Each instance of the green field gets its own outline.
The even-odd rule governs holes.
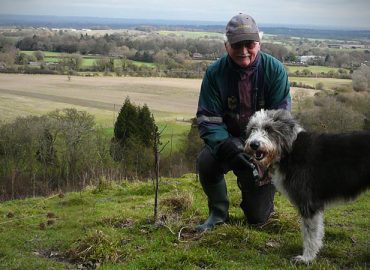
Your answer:
[[[287,66],[288,72],[290,73],[294,73],[297,71],[301,72],[306,69],[310,70],[311,72],[315,74],[318,73],[327,73],[331,71],[338,72],[339,68],[328,67],[322,66],[307,66],[309,67],[301,66]]]
[[[190,38],[194,39],[199,38],[210,38],[210,37],[214,38],[218,38],[222,39],[224,35],[223,33],[210,32],[194,31],[163,31],[165,30],[157,32],[161,35],[174,36],[178,36],[186,38]]]
[[[314,87],[316,86],[316,84],[320,82],[323,83],[325,91],[326,90],[334,90],[336,87],[341,86],[346,86],[350,87],[351,90],[352,86],[352,80],[345,79],[325,78],[319,78],[303,77],[299,77],[289,76],[289,80],[292,82],[301,82],[307,85]]]
[[[294,264],[289,260],[302,252],[302,242],[299,221],[296,211],[287,200],[278,193],[275,197],[275,214],[265,226],[247,226],[240,205],[240,194],[234,175],[228,174],[226,178],[230,203],[230,220],[227,224],[219,226],[214,230],[201,234],[196,234],[191,229],[207,217],[207,205],[206,198],[195,175],[189,174],[178,179],[161,179],[159,193],[159,211],[160,225],[153,225],[153,210],[154,200],[153,185],[151,181],[113,183],[102,180],[95,186],[89,186],[83,191],[43,197],[9,201],[0,204],[0,269],[92,269],[97,266],[101,269],[189,269],[220,269],[237,270],[242,269],[323,270],[349,269],[366,270],[369,265],[369,212],[370,192],[363,194],[356,202],[340,205],[325,212],[326,233],[323,247],[314,263],[308,266]]]
[[[43,52],[45,57],[59,57],[64,54],[66,53],[55,52],[45,51],[43,51]],[[21,53],[24,53],[28,55],[33,55],[35,51],[21,51]]]
[[[60,62],[62,57],[69,54],[64,53],[44,51],[44,61],[47,63],[56,63]],[[95,65],[96,61],[104,57],[100,56],[82,55],[81,54],[82,60],[82,67],[91,67]],[[157,66],[155,63],[151,63],[136,61],[131,61],[131,63],[140,67],[142,66],[145,67],[154,68]],[[115,67],[117,67],[121,66],[120,61],[120,59],[114,59],[114,63]],[[35,51],[20,51],[28,55],[33,55]]]

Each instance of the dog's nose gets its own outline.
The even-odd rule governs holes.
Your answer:
[[[254,150],[257,150],[259,148],[260,144],[260,142],[258,141],[253,141],[250,143],[250,147]]]

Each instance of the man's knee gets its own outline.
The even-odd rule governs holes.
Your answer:
[[[220,162],[216,160],[216,159],[209,149],[206,147],[204,147],[199,154],[197,158],[197,170],[200,175],[208,175],[213,173],[216,174],[220,174],[221,170],[219,169],[220,167]]]
[[[257,187],[252,189],[242,190],[242,201],[240,205],[242,209],[249,224],[258,224],[265,223],[268,219],[274,210],[274,197],[275,189],[272,184],[269,184],[261,187]]]

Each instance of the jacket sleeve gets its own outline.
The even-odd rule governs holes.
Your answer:
[[[267,97],[268,103],[267,105],[268,109],[285,109],[290,111],[291,109],[290,83],[289,82],[287,73],[282,63],[277,60],[273,61],[273,66],[271,70],[270,76],[270,83],[268,93],[264,93]]]
[[[226,125],[224,124],[222,116],[224,111],[221,97],[219,88],[213,78],[211,73],[208,69],[204,76],[201,87],[198,105],[197,114],[197,121],[200,137],[204,140],[205,144],[209,147],[214,154],[216,154],[218,146],[222,141],[226,140],[229,136]]]

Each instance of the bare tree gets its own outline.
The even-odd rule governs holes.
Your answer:
[[[359,92],[362,91],[370,91],[370,67],[364,64],[360,66],[360,68],[353,72],[353,88],[354,90]]]
[[[154,171],[155,169],[154,187],[155,194],[154,201],[154,224],[159,224],[158,217],[158,197],[159,187],[160,169],[159,171],[160,165],[160,153],[162,152],[169,142],[168,142],[160,148],[160,137],[164,130],[165,130],[166,126],[160,131],[159,133],[157,128],[153,134],[154,138],[154,148],[153,146],[154,154]]]

